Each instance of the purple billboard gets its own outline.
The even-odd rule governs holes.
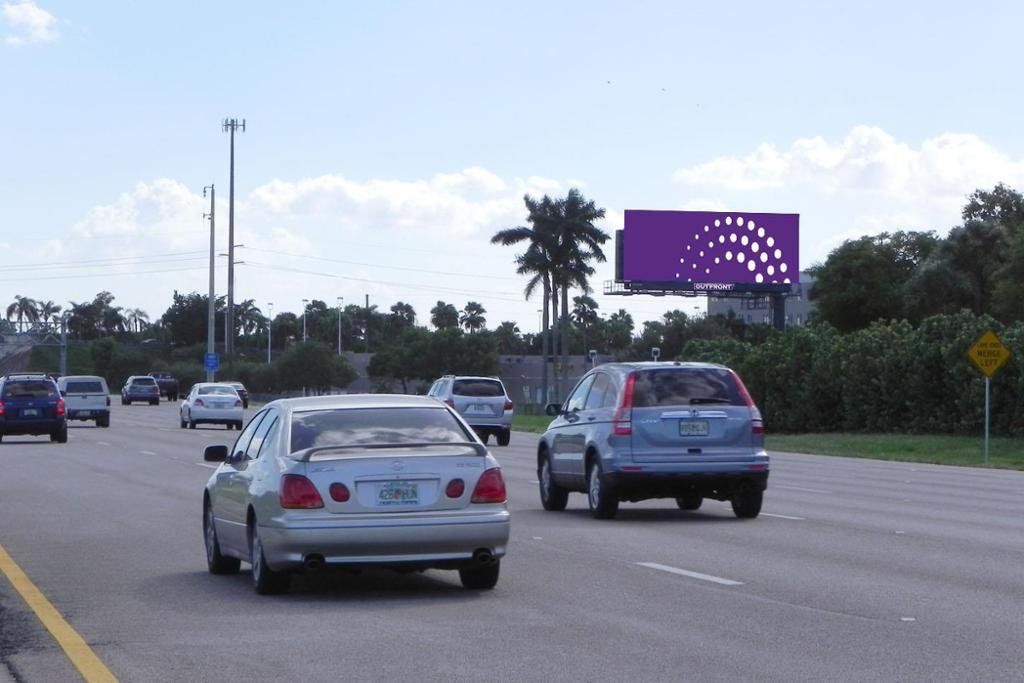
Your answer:
[[[799,282],[799,214],[728,212],[626,210],[622,243],[622,280],[636,282],[676,283],[683,288],[705,289],[702,284],[772,285]]]

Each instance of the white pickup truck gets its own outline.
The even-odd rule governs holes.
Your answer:
[[[58,379],[58,387],[65,402],[67,418],[69,420],[95,421],[97,427],[110,427],[110,397],[108,388],[104,378],[97,376],[65,376]]]

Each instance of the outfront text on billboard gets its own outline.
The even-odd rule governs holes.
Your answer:
[[[799,214],[681,211],[626,210],[622,246],[622,276],[625,281],[675,283],[699,289],[727,290],[729,284],[788,284],[799,282]],[[704,288],[700,283],[714,283]]]

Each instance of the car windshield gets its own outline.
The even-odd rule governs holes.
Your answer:
[[[66,393],[104,393],[102,385],[99,381],[91,380],[80,380],[76,381],[68,381],[65,390]]]
[[[133,384],[140,385],[155,385],[155,379],[151,377],[138,377],[133,380]]]
[[[637,408],[681,405],[712,404],[745,405],[730,371],[716,368],[668,368],[655,370],[645,370],[636,373],[633,406]]]
[[[316,446],[427,443],[451,443],[472,441],[470,436],[448,410],[442,408],[381,408],[321,410],[295,413],[292,418],[291,435],[291,452]]]
[[[502,385],[498,380],[482,379],[454,380],[453,391],[453,395],[473,397],[497,397],[504,396],[504,390]]]
[[[245,389],[244,385],[240,383],[232,383],[231,385],[234,389],[244,391]]]
[[[212,394],[219,395],[235,395],[235,390],[229,386],[209,386],[205,387],[200,387],[197,393],[200,395],[208,395]]]
[[[5,383],[2,398],[51,398],[56,396],[56,390],[54,385],[50,382],[43,380],[16,380]]]

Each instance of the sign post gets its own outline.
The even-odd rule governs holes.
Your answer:
[[[1002,368],[1012,355],[996,334],[989,329],[971,346],[967,353],[968,357],[978,370],[985,375],[985,412],[984,435],[984,464],[988,466],[989,458],[990,424],[990,386],[991,378]]]

